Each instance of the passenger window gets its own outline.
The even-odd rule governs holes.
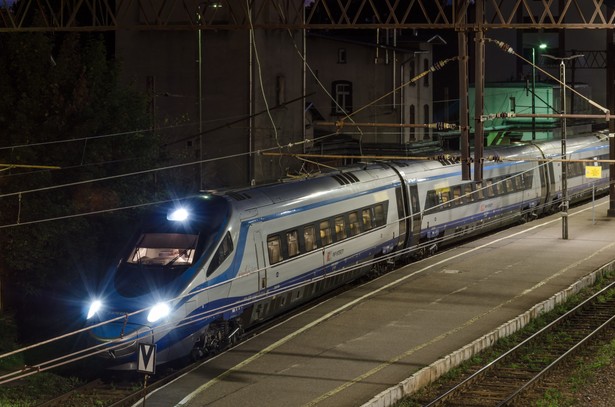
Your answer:
[[[493,181],[491,180],[487,180],[486,183],[486,190],[487,194],[485,194],[489,197],[493,197],[495,195],[494,190]]]
[[[504,184],[503,180],[501,179],[497,179],[494,183],[494,185],[496,189],[496,193],[497,195],[501,195],[505,193]]]
[[[439,194],[440,209],[444,209],[450,207],[450,191],[447,187],[447,189],[441,189],[438,194]]]
[[[480,200],[484,199],[485,195],[484,192],[484,188],[482,182],[476,182],[476,189],[475,194],[476,200]]]
[[[377,227],[385,225],[386,223],[383,204],[379,204],[374,207],[375,222],[375,226]]]
[[[474,196],[472,192],[472,184],[470,183],[466,183],[464,186],[464,201],[468,202],[472,202],[474,200]]]
[[[217,250],[212,258],[212,260],[206,274],[208,276],[212,274],[233,251],[233,244],[232,239],[228,231],[225,236]]]
[[[281,244],[280,237],[277,235],[268,236],[267,243],[269,257],[269,261],[271,265],[275,264],[283,260],[281,253]]]
[[[362,216],[363,230],[366,231],[372,229],[372,221],[371,210],[368,208],[362,210]]]
[[[533,174],[528,172],[529,173],[525,173],[523,179],[524,177],[524,183],[525,189],[531,189],[533,184]]]
[[[336,241],[339,241],[344,239],[347,237],[345,227],[345,222],[343,216],[339,216],[335,218]]]
[[[513,182],[512,178],[508,177],[510,178],[506,178],[505,182],[506,186],[506,189],[508,193],[510,193],[514,192],[515,188],[514,190]]]
[[[298,231],[295,230],[288,232],[287,231],[286,236],[288,250],[288,254],[289,258],[292,257],[296,256],[300,253],[298,243],[297,232]]]
[[[437,204],[437,199],[436,192],[433,190],[429,190],[426,197],[425,208],[426,210],[435,207]]]
[[[522,175],[520,174],[514,177],[515,190],[517,191],[521,191],[524,189],[523,186],[523,182]]]
[[[358,218],[358,213],[356,212],[352,212],[348,214],[349,222],[350,236],[353,236],[358,234],[361,232],[360,225]]]
[[[453,187],[453,199],[455,200],[451,203],[454,205],[460,205],[464,203],[462,200],[461,195],[461,188],[460,186],[457,186]]]
[[[304,241],[306,253],[307,252],[317,249],[317,244],[315,230],[314,226],[305,226],[304,229]]]
[[[320,238],[323,246],[327,245],[332,243],[332,237],[330,224],[331,223],[327,220],[320,222]]]

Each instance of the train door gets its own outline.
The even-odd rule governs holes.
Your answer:
[[[556,193],[553,164],[554,163],[546,161],[539,163],[539,169],[541,192],[541,199],[540,203],[543,208],[542,211],[549,212]],[[534,146],[540,150],[542,158],[547,158],[547,156],[539,145]]]
[[[263,241],[261,232],[257,230],[254,233],[254,240],[256,257],[258,293],[267,289],[267,264],[266,255],[267,251],[265,248],[265,242]]]
[[[407,239],[407,235],[409,219],[407,218],[410,216],[404,203],[407,199],[407,197],[403,197],[402,188],[398,186],[395,191],[399,223],[399,237],[398,248],[403,248],[408,244]]]
[[[422,218],[420,207],[418,192],[418,188],[416,184],[408,185],[409,206],[410,210],[411,223],[410,221],[410,233],[411,237],[409,241],[408,247],[419,245],[421,228]]]

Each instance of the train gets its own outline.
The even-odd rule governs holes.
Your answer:
[[[88,299],[84,312],[90,338],[116,369],[135,370],[139,343],[155,344],[157,364],[211,354],[238,341],[247,329],[356,279],[380,267],[432,254],[445,245],[512,224],[524,222],[563,209],[561,143],[556,140],[486,148],[482,180],[463,180],[459,157],[449,155],[427,160],[396,160],[359,163],[302,179],[222,192],[205,192],[159,206],[144,219],[138,232],[109,274],[105,289]],[[609,159],[608,134],[594,133],[567,140],[567,189],[571,203],[608,190],[609,166],[597,160]],[[602,179],[586,178],[586,165],[602,166]]]

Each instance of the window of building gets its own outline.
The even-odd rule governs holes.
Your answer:
[[[424,113],[423,111],[424,119],[424,124],[429,124],[430,122],[430,111],[428,103],[423,106]],[[430,129],[426,128],[424,130],[424,139],[429,139],[429,130]]]
[[[349,81],[340,80],[332,82],[332,93],[334,96],[335,101],[333,102],[332,109],[332,114],[337,115],[341,115],[346,114],[352,112],[352,83]]]
[[[411,124],[415,124],[416,122],[416,110],[414,105],[412,104],[409,109],[409,123]],[[416,128],[412,127],[410,129],[410,138],[411,142],[416,140],[415,129]]]
[[[339,48],[338,51],[338,58],[337,63],[340,64],[346,64],[347,60],[347,53],[345,48]]]
[[[429,63],[429,59],[427,58],[426,57],[423,61],[424,69],[425,73],[427,70],[428,72],[430,68]],[[423,85],[426,87],[430,86],[429,85],[429,78],[430,74],[428,74],[423,77]]]

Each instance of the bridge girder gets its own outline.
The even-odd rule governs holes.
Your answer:
[[[510,1],[488,0],[407,0],[272,0],[61,0],[51,1],[29,0],[0,0],[0,32],[151,30],[244,30],[253,28],[268,29],[307,29],[314,30],[394,28],[399,29],[447,29],[462,30],[519,29],[523,30],[550,29],[613,29],[615,25],[615,0],[562,0],[558,2],[551,0],[516,0]],[[488,20],[476,25],[469,16],[473,16],[474,3],[481,3]]]

